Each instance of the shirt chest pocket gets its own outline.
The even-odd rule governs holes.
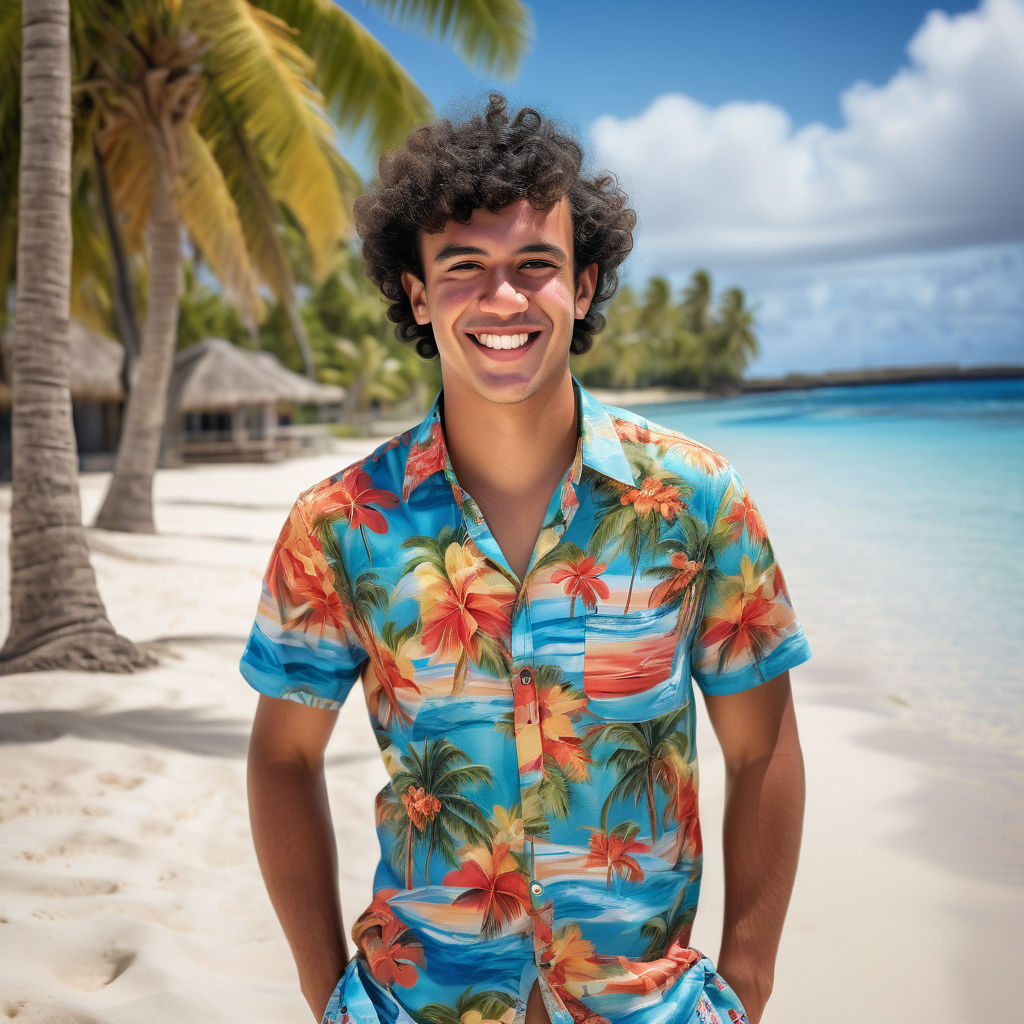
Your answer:
[[[687,703],[689,696],[687,653],[678,633],[678,610],[671,607],[641,609],[624,614],[591,614],[586,617],[584,647],[584,687],[589,709],[598,718],[611,721],[642,722],[674,710]]]

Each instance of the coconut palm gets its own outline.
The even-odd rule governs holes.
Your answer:
[[[96,524],[109,528],[152,532],[152,477],[160,449],[167,385],[174,345],[182,227],[186,228],[251,326],[262,314],[256,283],[265,282],[280,299],[311,376],[314,360],[295,300],[295,280],[282,240],[284,223],[294,220],[308,243],[317,276],[324,274],[348,225],[346,209],[357,182],[354,172],[333,148],[334,129],[365,128],[372,147],[392,144],[430,113],[426,99],[388,55],[345,11],[327,0],[186,0],[173,4],[149,0],[90,4],[90,17],[80,33],[84,74],[78,90],[128,236],[138,249],[148,248],[149,300],[138,372],[128,403],[115,472]],[[380,3],[375,5],[399,23],[432,31],[487,66],[509,66],[521,52],[529,28],[523,7],[514,0],[486,13],[470,2]]]
[[[723,292],[714,324],[709,333],[709,354],[708,375],[714,381],[734,381],[740,378],[749,360],[758,353],[758,342],[753,330],[754,324],[754,315],[744,304],[745,300],[743,291],[738,288],[731,288]]]
[[[692,273],[690,283],[684,288],[682,301],[680,305],[685,329],[698,334],[704,334],[712,324],[712,286],[710,274],[705,269],[698,269]]]
[[[410,744],[407,754],[400,759],[404,768],[391,778],[391,798],[381,807],[382,823],[386,823],[397,833],[392,853],[396,869],[404,869],[406,889],[411,889],[415,847],[420,844],[426,844],[425,879],[429,885],[430,858],[436,851],[451,867],[458,867],[457,843],[488,844],[491,833],[490,823],[477,804],[463,793],[468,786],[492,783],[492,772],[485,766],[471,763],[466,753],[445,739],[427,740],[419,752]]]
[[[657,818],[655,804],[655,786],[668,793],[688,755],[689,743],[686,733],[678,728],[686,715],[686,708],[667,713],[645,722],[637,723],[608,722],[592,727],[584,738],[592,748],[605,742],[615,748],[603,759],[603,764],[614,771],[618,777],[603,806],[601,815],[602,827],[606,825],[611,807],[615,800],[631,798],[637,807],[646,800],[652,844],[657,840]]]
[[[641,481],[640,486],[629,488],[617,482],[601,478],[594,487],[598,499],[595,515],[599,523],[589,542],[588,552],[598,558],[609,547],[608,561],[625,551],[633,568],[623,612],[628,612],[637,570],[644,553],[655,550],[661,538],[663,526],[671,525],[686,508],[685,500],[695,489],[656,461],[644,451],[634,446],[627,456],[636,480]]]
[[[61,668],[128,671],[151,662],[147,656],[113,630],[99,595],[82,525],[69,387],[70,191],[71,136],[69,12],[66,0],[24,0],[22,6],[21,57],[22,143],[20,153],[17,248],[17,289],[12,375],[11,619],[8,637],[0,655],[0,666],[4,672]],[[7,32],[12,30],[9,5],[0,20]]]

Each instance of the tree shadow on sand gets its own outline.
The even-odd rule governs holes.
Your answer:
[[[0,718],[0,744],[35,743],[51,741],[70,735],[82,739],[121,743],[132,746],[162,748],[213,757],[235,758],[244,756],[247,748],[250,723],[242,720],[203,716],[202,710],[152,707],[112,712],[105,712],[90,708],[67,710],[51,709],[1,713]]]
[[[89,740],[120,743],[130,746],[167,749],[209,757],[244,758],[247,752],[251,720],[212,717],[204,715],[201,709],[189,708],[176,709],[153,707],[113,712],[104,712],[94,708],[60,710],[52,709],[0,713],[0,746],[49,742],[68,736]],[[329,766],[377,760],[378,753],[375,747],[366,751],[354,750],[332,754],[326,760]]]

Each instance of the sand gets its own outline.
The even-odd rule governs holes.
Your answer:
[[[161,470],[156,485],[158,536],[88,533],[101,591],[118,629],[159,652],[161,665],[132,677],[61,673],[0,677],[0,1018],[24,1024],[184,1024],[290,1023],[313,1019],[298,992],[290,955],[260,881],[249,838],[244,789],[244,754],[256,697],[237,673],[237,661],[255,609],[261,573],[294,494],[371,449],[372,441],[345,441],[334,454],[268,466],[216,466]],[[961,789],[942,786],[939,738],[913,732],[904,709],[830,704],[830,682],[812,662],[793,673],[809,778],[808,816],[800,869],[766,1023],[895,1021],[931,1024],[1018,1021],[1016,970],[1024,911],[1024,889],[973,863],[954,841],[964,815]],[[349,924],[367,904],[374,865],[371,796],[386,780],[358,690],[342,713],[329,749],[328,781],[339,841],[343,909]],[[721,860],[716,841],[722,796],[720,757],[702,719],[702,815],[706,837],[705,888],[693,943],[713,955],[717,948],[721,909]],[[89,522],[107,484],[104,473],[82,477],[84,516]],[[0,491],[0,527],[6,536],[9,489]],[[6,596],[6,565],[0,562],[0,592]],[[931,834],[951,839],[942,845],[920,841]],[[790,580],[801,573],[792,558],[786,568]]]

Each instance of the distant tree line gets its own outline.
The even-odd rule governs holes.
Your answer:
[[[589,353],[575,359],[574,372],[586,386],[624,388],[663,386],[717,390],[726,389],[738,383],[751,357],[759,352],[753,313],[746,306],[742,289],[727,288],[715,302],[710,274],[704,269],[693,272],[689,283],[676,296],[665,277],[652,277],[639,293],[630,286],[622,286],[606,311],[608,323]]]
[[[753,318],[740,288],[728,288],[715,301],[709,272],[699,269],[676,295],[665,277],[652,277],[640,292],[623,285],[606,311],[607,324],[588,353],[573,359],[573,372],[586,386],[611,388],[670,387],[722,390],[736,385],[758,347]],[[404,403],[421,409],[440,386],[439,362],[421,360],[410,346],[397,341],[378,292],[365,278],[357,251],[347,247],[340,251],[329,275],[316,282],[297,247],[292,259],[303,296],[298,310],[313,354],[317,379],[347,388],[346,422],[363,423],[374,409]],[[214,288],[202,285],[191,265],[186,267],[186,286],[181,299],[179,344],[188,345],[210,336],[226,337],[240,345],[270,350],[288,367],[301,371],[305,360],[289,327],[290,314],[281,304],[270,304],[265,319],[254,333],[244,326],[235,308],[226,304]]]

